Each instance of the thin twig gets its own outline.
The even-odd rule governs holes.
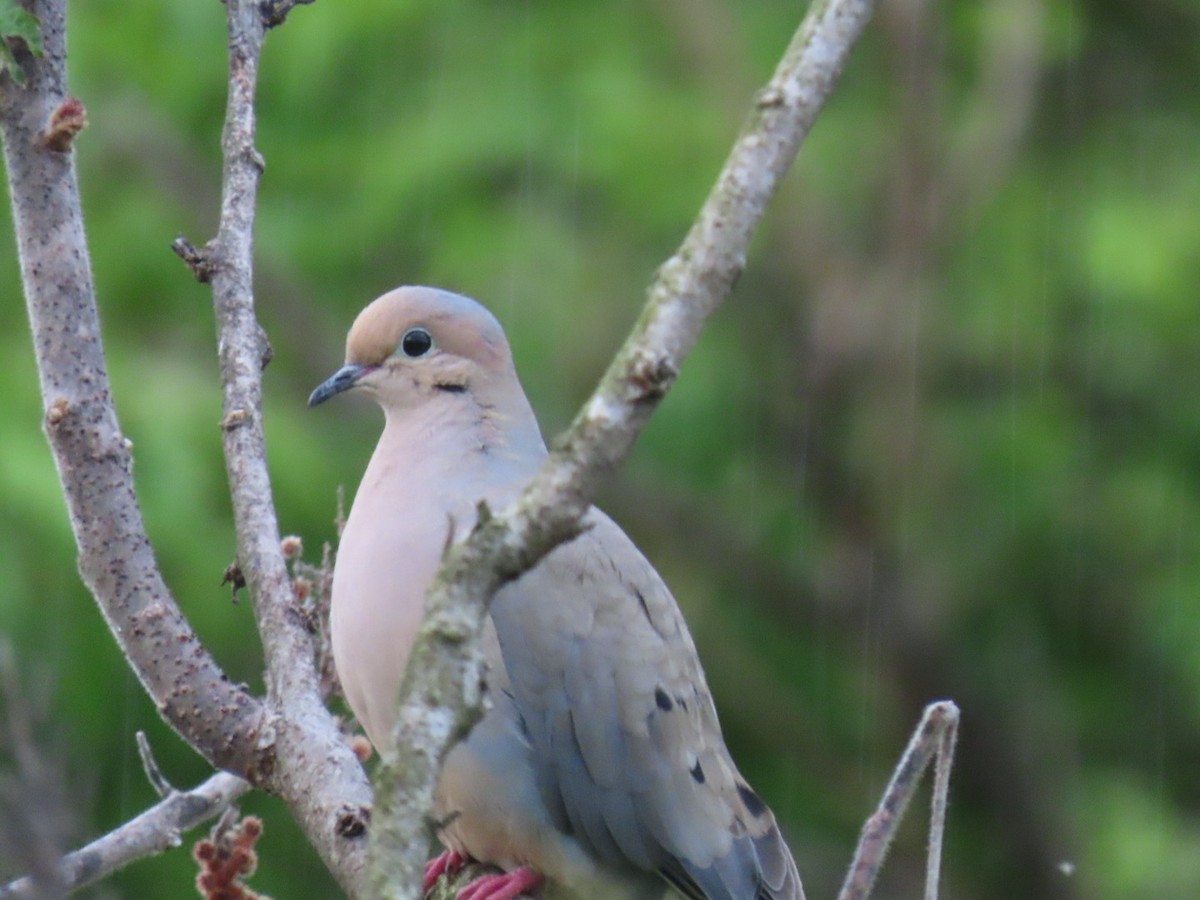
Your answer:
[[[63,857],[58,864],[61,887],[73,891],[100,880],[130,863],[180,846],[182,834],[225,810],[235,800],[251,788],[249,782],[221,771],[190,791],[182,792],[173,790],[156,805],[95,841]],[[0,900],[41,897],[40,886],[27,876],[0,887]]]
[[[155,759],[145,732],[138,730],[135,735],[136,744],[146,777],[152,787],[160,798],[165,798],[176,790],[162,773]]]
[[[927,860],[926,885],[926,900],[936,900],[939,894],[942,853],[945,831],[945,822],[949,797],[949,785],[958,733],[959,710],[953,702],[947,701],[933,705],[941,725],[936,749]]]
[[[881,868],[904,813],[931,761],[936,758],[926,889],[926,900],[936,900],[940,868],[940,858],[950,770],[959,717],[958,707],[949,700],[935,702],[927,706],[898,764],[877,808],[864,824],[856,851],[839,894],[839,900],[866,900]]]
[[[269,701],[280,714],[272,723],[275,767],[270,786],[286,801],[312,843],[347,890],[352,890],[365,862],[365,841],[356,840],[371,804],[371,791],[363,770],[322,701],[311,638],[297,603],[283,554],[267,464],[262,409],[262,371],[270,357],[270,347],[255,314],[252,271],[253,239],[257,187],[265,163],[255,147],[255,95],[260,57],[266,26],[263,3],[252,0],[226,0],[229,28],[229,88],[223,137],[223,184],[219,232],[209,246],[223,395],[223,445],[234,515],[240,568],[249,589],[264,650]]]
[[[223,396],[222,425],[223,444],[237,536],[239,570],[250,589],[264,645],[271,694],[276,697],[303,691],[304,672],[284,672],[307,655],[307,640],[291,612],[291,586],[282,551],[267,466],[262,421],[262,371],[267,339],[255,316],[252,282],[253,230],[258,182],[264,163],[255,148],[255,89],[264,31],[258,2],[231,0],[227,4],[229,20],[229,92],[222,145],[224,160],[219,231],[210,247],[212,270],[211,280],[217,324]]]
[[[729,292],[741,271],[751,235],[839,75],[852,46],[874,9],[874,0],[816,0],[766,88],[761,93],[709,197],[681,248],[660,270],[635,329],[567,433],[555,443],[549,459],[513,508],[498,516],[483,515],[467,540],[450,552],[427,597],[427,615],[409,660],[395,732],[396,750],[386,758],[373,830],[371,884],[384,897],[414,897],[432,838],[425,814],[431,808],[434,780],[445,750],[477,713],[474,672],[479,664],[475,644],[490,596],[501,584],[525,571],[560,542],[574,535],[600,480],[619,464],[672,382],[705,321]]]

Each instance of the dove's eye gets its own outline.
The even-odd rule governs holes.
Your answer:
[[[410,358],[419,358],[427,354],[433,347],[433,338],[427,329],[418,326],[411,328],[405,332],[401,339],[399,349],[406,356]]]

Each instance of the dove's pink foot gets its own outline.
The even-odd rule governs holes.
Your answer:
[[[443,874],[452,875],[462,868],[466,861],[466,857],[456,851],[446,850],[426,864],[423,882],[423,894],[428,892]]]
[[[458,894],[458,900],[511,900],[542,885],[544,876],[526,865],[504,874],[483,876],[470,884]]]

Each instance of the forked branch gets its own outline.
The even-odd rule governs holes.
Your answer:
[[[229,100],[223,146],[226,160],[220,232],[208,249],[219,326],[225,413],[223,427],[241,564],[251,588],[267,661],[268,698],[264,703],[226,677],[195,636],[161,577],[143,524],[131,477],[132,449],[117,420],[106,369],[71,146],[87,118],[81,103],[66,94],[66,0],[33,0],[26,5],[39,23],[43,55],[19,54],[24,87],[14,87],[10,74],[0,73],[0,117],[26,301],[32,327],[45,411],[45,422],[79,550],[79,569],[127,659],[167,722],[215,766],[234,772],[281,795],[342,884],[352,891],[364,863],[363,826],[371,800],[364,773],[321,702],[308,637],[294,607],[291,584],[280,552],[261,429],[261,371],[268,353],[254,314],[250,272],[255,191],[262,162],[254,149],[254,94],[259,53],[266,25],[262,4],[248,0],[227,0],[230,56]]]
[[[905,811],[931,761],[934,766],[934,775],[926,877],[925,900],[936,900],[939,891],[940,869],[949,783],[959,719],[959,709],[951,700],[934,702],[927,706],[899,762],[876,810],[863,826],[856,852],[839,895],[839,900],[867,900]]]
[[[16,88],[0,74],[0,118],[26,304],[32,328],[44,409],[44,427],[53,452],[77,545],[79,570],[128,662],[166,720],[213,765],[253,778],[262,769],[257,741],[264,718],[263,705],[226,677],[193,633],[161,576],[143,522],[132,479],[132,443],[123,435],[115,412],[103,349],[72,153],[45,141],[67,106],[77,122],[85,118],[80,103],[66,94],[66,0],[41,0],[29,6],[40,22],[44,55],[24,61],[25,88]]]

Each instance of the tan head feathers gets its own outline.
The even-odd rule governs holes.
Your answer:
[[[519,391],[508,345],[500,324],[485,307],[470,298],[436,288],[405,285],[383,295],[362,310],[348,334],[345,365],[313,392],[308,403],[312,407],[352,387],[367,387],[384,406],[410,406],[424,391],[457,391],[473,388],[489,392],[509,390]]]
[[[484,365],[508,354],[508,345],[501,326],[488,310],[471,298],[436,288],[417,286],[405,286],[394,289],[373,301],[358,315],[347,337],[346,363],[367,366],[377,366],[399,351],[402,338],[411,328],[424,328],[429,332],[436,347],[459,356],[474,359]]]

